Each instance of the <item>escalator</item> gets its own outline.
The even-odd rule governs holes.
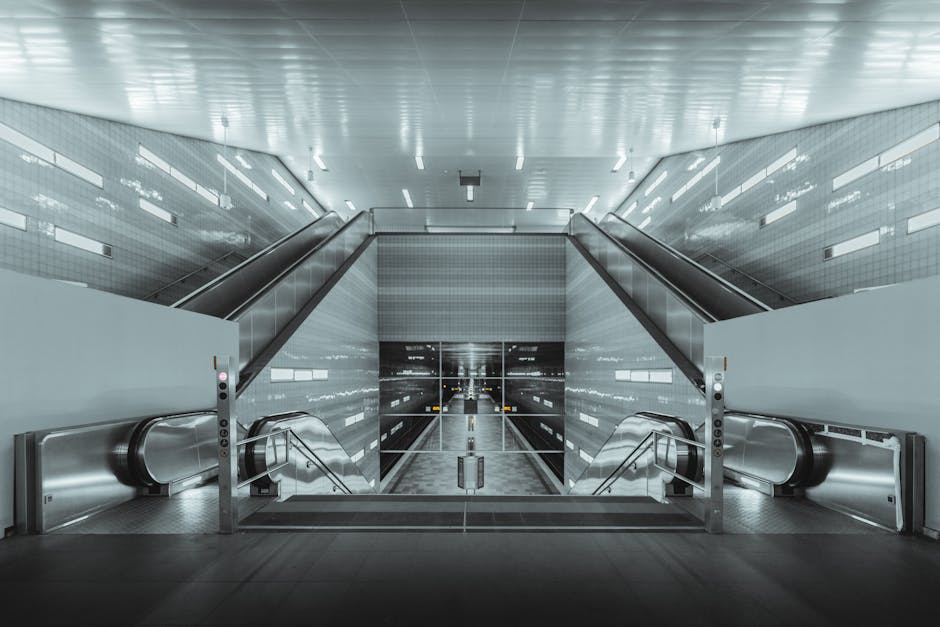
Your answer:
[[[178,308],[237,322],[239,326],[239,376],[236,393],[241,393],[258,374],[373,240],[368,213],[360,213],[346,224],[336,213],[332,212],[282,239],[173,305]]]
[[[704,362],[703,328],[706,323],[769,311],[770,307],[753,298],[685,256],[612,214],[605,216],[598,225],[579,213],[572,218],[570,225],[571,241],[680,370],[702,392],[704,388],[703,376]]]

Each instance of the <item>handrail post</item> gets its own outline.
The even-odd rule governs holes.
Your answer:
[[[233,359],[228,356],[215,356],[214,360],[217,408],[219,511],[219,534],[230,534],[236,532],[238,527],[237,485],[238,481],[237,468],[238,451],[237,444],[238,433],[234,424],[236,420],[233,410],[236,373],[234,369]]]
[[[705,445],[705,459],[704,478],[706,506],[704,519],[706,530],[710,533],[723,533],[723,485],[724,481],[723,464],[723,437],[727,359],[723,356],[705,356],[706,426],[703,438]]]

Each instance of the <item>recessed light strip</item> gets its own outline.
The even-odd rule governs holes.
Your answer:
[[[835,191],[851,183],[916,151],[940,139],[940,123],[936,123],[911,137],[896,144],[880,154],[865,161],[832,179],[832,190]]]
[[[759,227],[762,228],[791,214],[796,210],[797,206],[796,201],[794,200],[770,212],[761,218],[759,223]]]
[[[171,213],[144,198],[139,198],[139,207],[143,210],[152,215],[172,225],[177,225],[177,217]]]
[[[672,195],[671,200],[673,203],[677,200],[695,185],[699,182],[716,167],[720,164],[721,159],[720,155],[714,159],[704,168],[697,173],[684,185]]]
[[[112,258],[112,246],[108,244],[83,236],[58,226],[54,226],[54,239],[58,242],[109,258]]]
[[[668,171],[664,170],[653,182],[646,190],[644,193],[644,196],[649,196],[666,178],[668,174]]]
[[[253,169],[251,164],[245,160],[243,156],[240,154],[236,154],[236,159],[242,167],[249,170]]]
[[[907,233],[909,234],[935,226],[940,225],[940,207],[908,218],[907,223]]]
[[[151,151],[141,144],[138,144],[138,155],[194,192],[198,194],[214,205],[219,206],[219,198],[218,194],[199,184]]]
[[[623,211],[622,217],[625,218],[630,215],[633,211],[637,209],[638,205],[638,201],[636,199],[631,205],[630,204],[624,212]]]
[[[425,168],[424,162],[423,160],[423,156],[419,155],[415,155],[415,160],[416,166],[418,170],[424,170]]]
[[[618,159],[612,168],[610,172],[618,172],[626,162],[627,158],[625,155],[620,155]]]
[[[403,188],[401,191],[407,207],[412,208],[414,207],[409,191],[407,189]]]
[[[346,206],[349,210],[353,212],[357,212],[357,209],[354,204],[351,200],[345,200],[344,202]]]
[[[217,160],[242,183],[253,191],[260,197],[266,201],[268,200],[268,196],[266,192],[259,187],[246,175],[233,164],[220,154],[217,154]],[[235,158],[240,158],[240,155]]]
[[[468,202],[472,202],[474,199],[474,191],[473,193],[474,188],[471,184],[467,186],[466,197]]]
[[[280,174],[276,169],[272,168],[271,173],[275,180],[283,186],[291,195],[295,195],[296,192],[294,187],[283,177]]]
[[[842,242],[835,244],[824,249],[824,261],[877,245],[880,243],[880,234],[879,230],[875,230]]]
[[[533,209],[534,205],[534,201],[528,201],[526,207],[526,211],[530,211]]]
[[[642,230],[643,229],[651,223],[652,218],[651,216],[647,216],[638,226],[638,228]]]
[[[1,207],[0,208],[0,224],[24,231],[27,231],[27,220],[26,215]]]
[[[20,132],[0,122],[0,139],[5,141],[85,181],[103,189],[103,177],[99,174]]]
[[[776,172],[784,167],[792,161],[798,156],[798,149],[795,147],[786,153],[766,167],[760,170],[748,178],[741,184],[731,190],[722,197],[722,206],[726,205],[743,193],[757,185]]]
[[[599,195],[594,195],[587,204],[583,210],[583,213],[587,213],[591,211],[599,199]]]
[[[521,155],[516,157],[515,170],[520,171],[518,170],[522,170],[524,164],[525,158],[525,157]]]
[[[309,203],[306,199],[302,198],[301,203],[304,209],[305,209],[315,217],[320,217],[320,212]]]
[[[319,154],[313,154],[313,160],[321,171],[327,171],[328,169],[325,163],[322,158]]]

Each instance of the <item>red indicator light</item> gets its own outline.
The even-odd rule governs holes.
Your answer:
[[[228,375],[226,371],[222,371],[218,373],[218,380],[223,382],[227,381]]]

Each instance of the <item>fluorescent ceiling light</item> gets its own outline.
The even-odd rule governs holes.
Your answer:
[[[618,159],[612,168],[611,172],[618,172],[625,163],[627,159],[627,157],[621,154]]]
[[[638,201],[636,199],[631,205],[630,204],[621,216],[625,218],[630,215],[633,211],[637,209],[638,205]]]
[[[474,198],[473,187],[472,185],[468,186],[467,185],[467,190],[466,194],[468,202],[472,202]]]
[[[521,156],[517,156],[515,166],[515,170],[520,170],[523,168],[525,157],[520,155]]]
[[[423,158],[421,155],[416,155],[414,158],[418,170],[424,170],[425,168]]]
[[[351,200],[345,200],[344,202],[348,209],[353,212],[356,212],[357,210],[355,206]]]
[[[426,225],[424,230],[428,233],[511,233],[515,232],[515,226],[442,226]]]
[[[594,427],[599,427],[599,421],[596,417],[586,414],[582,412],[579,412],[579,420],[588,424]]]
[[[533,209],[534,205],[534,201],[528,201],[527,205],[526,206],[526,211],[530,211]]]
[[[247,162],[241,154],[236,154],[236,159],[239,163],[240,165],[246,169],[251,170],[252,168],[251,164]]]
[[[406,204],[409,208],[413,208],[414,207],[410,194],[408,190],[403,188],[401,191]]]
[[[834,178],[832,182],[832,190],[835,191],[878,169],[878,157],[873,157],[854,167],[842,174]]]
[[[304,209],[305,209],[315,217],[320,217],[320,212],[309,203],[308,203],[306,199],[302,198],[301,203]]]
[[[24,231],[27,231],[27,220],[25,215],[2,207],[0,207],[0,224]]]
[[[877,245],[880,241],[880,235],[879,230],[876,230],[828,247],[824,251],[824,259],[827,260]]]
[[[220,203],[220,199],[218,195],[212,191],[206,188],[201,185],[197,184],[196,187],[196,192],[208,201],[218,206]]]
[[[590,455],[582,449],[579,449],[579,454],[580,458],[589,464],[593,462],[594,458],[594,457]]]
[[[314,154],[313,159],[316,164],[321,171],[327,171],[328,169],[325,163],[322,158],[319,154]]]
[[[907,223],[907,233],[910,234],[928,228],[935,226],[940,225],[940,207],[908,218]],[[1,221],[3,216],[0,216]]]
[[[741,192],[741,186],[737,186],[730,191],[725,195],[721,197],[721,202],[722,206],[726,206],[730,202],[739,196]]]
[[[170,173],[171,167],[168,162],[167,162],[141,144],[138,144],[138,154],[153,165],[168,174]]]
[[[277,170],[272,168],[271,173],[276,180],[292,195],[296,193],[294,187],[277,172]]]
[[[288,208],[293,211],[297,211],[297,207],[294,204],[289,201],[283,201],[283,204]]]
[[[722,206],[726,205],[737,197],[755,186],[794,160],[798,155],[797,148],[793,148],[777,159],[768,166],[758,171],[732,190],[722,197]]]
[[[268,200],[268,196],[266,192],[259,187],[246,175],[220,154],[217,154],[217,161],[230,172],[242,183],[251,189],[264,200]],[[235,158],[240,159],[240,155]]]
[[[363,448],[359,450],[359,451],[351,456],[350,459],[353,463],[355,463],[359,461],[363,458],[365,453]]]
[[[276,368],[272,367],[270,370],[270,382],[285,382],[294,380],[294,369],[288,368]]]
[[[584,213],[591,211],[599,199],[599,195],[594,195],[587,204],[583,210]]]
[[[687,167],[687,171],[693,171],[699,167],[705,160],[705,156],[698,156],[692,164]]]
[[[664,170],[653,182],[646,190],[644,193],[645,196],[649,196],[652,191],[660,184],[664,181],[668,174],[668,171]]]
[[[171,213],[144,198],[139,198],[139,207],[150,214],[172,225],[177,225],[177,217]]]
[[[173,178],[188,188],[193,191],[197,191],[197,185],[195,181],[178,170],[171,166],[170,174],[172,178]]]
[[[647,216],[638,226],[639,229],[643,229],[651,223],[652,218],[651,216]]]
[[[112,246],[67,230],[55,225],[54,230],[54,237],[55,241],[106,257],[111,258],[112,254]]]
[[[650,213],[652,209],[653,209],[661,202],[662,198],[658,196],[655,199],[642,209],[641,213],[646,214]]]
[[[794,212],[797,208],[796,201],[794,200],[770,212],[760,219],[759,227],[763,227],[773,223]]]

